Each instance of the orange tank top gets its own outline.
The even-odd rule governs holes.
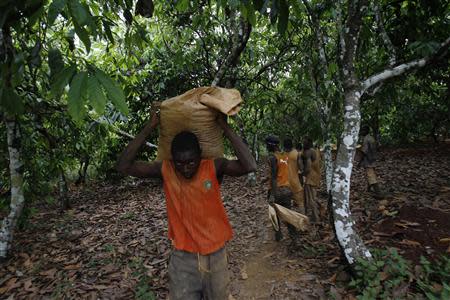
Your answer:
[[[231,239],[232,235],[232,230],[221,199],[220,188],[216,175],[214,160],[202,160],[198,170],[192,179],[186,179],[180,174],[176,172],[173,162],[168,160],[164,160],[162,166],[163,185],[166,198],[166,205],[168,217],[169,229],[169,237],[172,241],[176,249],[204,255],[212,253],[223,247],[227,241]]]
[[[288,154],[284,152],[275,152],[274,155],[277,161],[277,186],[280,187],[285,186],[289,186],[289,179],[288,158]],[[271,186],[271,182],[269,180],[269,186]]]

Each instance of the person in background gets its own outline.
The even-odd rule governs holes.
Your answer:
[[[181,132],[174,137],[171,143],[172,160],[168,160],[148,162],[135,160],[140,148],[159,122],[157,114],[153,111],[151,120],[137,136],[128,145],[122,153],[118,161],[117,168],[121,173],[142,178],[162,178],[165,194],[170,238],[173,246],[168,267],[169,281],[169,296],[171,300],[194,299],[215,299],[224,300],[229,298],[229,275],[225,245],[232,237],[232,229],[222,202],[220,191],[220,183],[224,175],[235,176],[240,176],[256,170],[256,163],[248,148],[241,139],[230,127],[222,115],[216,120],[230,141],[238,160],[229,160],[224,158],[210,159],[201,159],[202,150],[196,135],[191,132],[185,131]]]
[[[320,160],[319,156],[313,146],[311,138],[305,137],[303,141],[303,149],[301,157],[301,162],[300,167],[302,175],[304,178],[304,188],[305,210],[306,214],[310,219],[311,223],[316,223],[320,222],[320,206],[318,202],[317,195],[317,190],[320,185],[321,176],[320,169]]]
[[[269,185],[268,198],[270,204],[275,203],[290,209],[292,206],[291,202],[292,200],[292,192],[290,188],[289,181],[288,158],[288,154],[284,152],[280,152],[279,145],[280,142],[278,138],[274,136],[268,136],[265,141],[267,149],[269,153]],[[295,248],[297,241],[297,233],[296,229],[293,225],[286,223],[287,228],[291,239],[292,244]],[[282,238],[281,226],[277,231],[274,227],[275,233],[275,239],[279,242]],[[280,221],[278,217],[278,225]]]
[[[369,192],[373,192],[376,199],[382,199],[384,196],[381,190],[380,186],[375,170],[374,164],[376,160],[376,142],[374,138],[370,134],[370,129],[368,125],[364,125],[361,129],[360,133],[363,139],[363,143],[360,151],[362,155],[361,159],[358,165],[364,167],[368,184],[368,188]]]
[[[298,142],[296,148],[296,149],[298,153],[298,161],[299,171],[298,175],[301,186],[302,186],[302,191],[303,189],[304,184],[303,180],[303,176],[301,174],[300,166],[302,165],[302,161],[301,157],[303,152],[303,146],[301,142]],[[304,196],[303,197],[304,199]]]
[[[303,189],[302,185],[300,184],[299,175],[299,154],[297,150],[293,148],[293,143],[291,138],[286,138],[283,142],[283,147],[288,156],[288,173],[290,189],[293,194],[294,203],[298,206],[300,213],[305,214],[304,202]]]

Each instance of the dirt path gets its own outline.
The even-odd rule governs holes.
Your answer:
[[[323,298],[323,288],[319,287],[313,291],[310,284],[316,282],[317,276],[306,271],[304,267],[300,265],[297,259],[290,257],[284,256],[286,249],[282,243],[278,243],[272,240],[268,240],[267,243],[263,244],[258,252],[253,255],[243,266],[241,272],[241,290],[238,298],[251,300],[255,299],[275,299],[283,294],[288,294],[285,299],[302,299],[308,296],[317,298],[313,296],[321,297],[316,292],[322,293]]]
[[[290,239],[284,226],[282,227],[284,234],[284,239],[279,242],[275,241],[273,231],[267,217],[260,222],[263,227],[264,234],[260,235],[258,240],[254,240],[251,244],[256,243],[257,247],[247,253],[236,262],[240,266],[234,272],[233,284],[231,289],[233,296],[238,299],[327,299],[326,292],[330,283],[329,279],[337,266],[333,264],[333,257],[338,255],[334,243],[330,242],[332,236],[323,232],[321,239],[311,242],[303,235],[299,236],[301,247],[294,250],[290,247]],[[328,264],[331,259],[332,263]]]

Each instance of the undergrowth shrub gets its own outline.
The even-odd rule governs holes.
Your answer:
[[[444,256],[433,262],[432,262],[421,256],[420,265],[413,267],[411,262],[402,257],[393,247],[387,250],[376,249],[372,251],[373,257],[371,260],[358,259],[354,268],[354,275],[349,285],[357,294],[357,298],[361,300],[378,299],[394,299],[415,298],[420,294],[427,299],[433,300],[444,299],[450,299],[450,257]]]

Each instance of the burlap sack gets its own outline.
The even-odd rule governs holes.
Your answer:
[[[201,87],[190,90],[181,95],[166,100],[161,103],[160,123],[160,131],[157,160],[171,159],[171,143],[174,136],[180,132],[185,130],[193,132],[198,137],[202,151],[202,158],[217,158],[223,156],[223,146],[222,131],[216,120],[219,111],[228,115],[233,115],[239,112],[242,101],[239,91],[232,89],[228,89],[216,87]]]
[[[302,231],[307,231],[309,223],[309,218],[306,216],[295,211],[289,209],[277,204],[274,204],[276,212],[280,219],[294,226],[297,230]]]

